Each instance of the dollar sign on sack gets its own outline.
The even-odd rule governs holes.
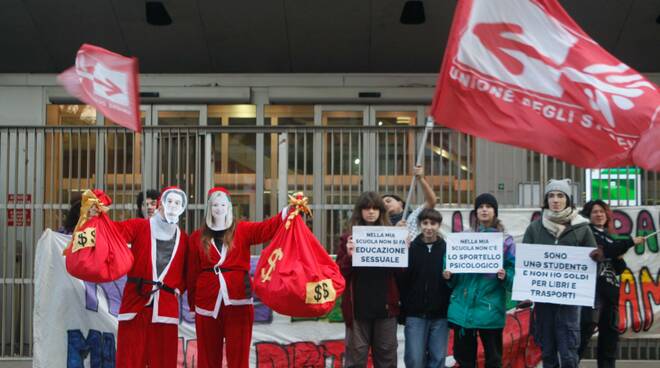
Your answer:
[[[276,265],[276,262],[282,259],[283,255],[281,248],[277,248],[268,258],[268,262],[270,266],[266,272],[262,267],[261,272],[261,281],[263,282],[270,281],[271,277],[271,275]]]
[[[327,299],[329,295],[328,287],[326,283],[324,282],[321,284],[316,285],[314,298],[316,302]]]
[[[86,239],[85,233],[81,232],[79,232],[78,235],[78,244],[80,247],[84,247],[87,242],[87,237]]]
[[[332,283],[332,279],[326,279],[316,282],[310,282],[306,284],[306,296],[305,303],[310,304],[321,304],[334,301],[336,298],[336,292]]]
[[[78,232],[74,233],[72,241],[75,241],[72,248],[72,252],[74,253],[81,249],[91,247],[95,247],[95,239],[96,235],[95,228],[90,227]]]

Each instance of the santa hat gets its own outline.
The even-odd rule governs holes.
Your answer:
[[[207,199],[210,199],[213,193],[219,192],[223,192],[224,193],[229,197],[231,196],[230,192],[225,188],[223,187],[212,187],[207,193]]]

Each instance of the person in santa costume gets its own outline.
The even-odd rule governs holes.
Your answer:
[[[250,263],[250,246],[271,240],[287,214],[287,206],[281,214],[261,222],[234,221],[230,193],[224,188],[217,187],[211,189],[208,193],[204,224],[191,235],[187,271],[188,299],[190,310],[195,312],[195,320],[197,339],[197,368],[222,367],[224,345],[227,358],[227,366],[234,368],[248,367],[254,312],[252,295],[252,282],[249,275]]]
[[[137,218],[115,223],[127,242],[131,244],[134,261],[132,269],[127,273],[127,281],[123,294],[119,314],[119,324],[117,341],[116,366],[124,368],[164,368],[177,366],[179,307],[178,297],[185,291],[185,270],[188,244],[187,235],[177,224],[180,216],[184,213],[187,203],[186,193],[177,187],[167,187],[161,192],[159,210],[150,218]]]

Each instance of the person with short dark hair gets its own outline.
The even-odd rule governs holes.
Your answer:
[[[432,187],[426,180],[424,176],[424,171],[423,167],[418,165],[414,167],[413,174],[421,185],[425,200],[424,204],[413,211],[408,213],[408,215],[405,221],[403,221],[404,211],[406,204],[404,200],[399,196],[395,194],[385,194],[381,196],[385,205],[390,224],[395,225],[406,225],[412,239],[414,239],[418,234],[419,227],[417,218],[420,212],[421,211],[426,208],[434,208],[436,203],[436,197]]]
[[[570,195],[571,191],[571,179],[556,180],[552,179],[546,185],[541,219],[532,222],[527,228],[523,238],[523,244],[533,244],[596,247],[594,236],[588,224],[588,220],[578,214]],[[580,344],[580,306],[536,302],[534,306],[530,329],[537,344],[541,347],[543,366],[548,367],[577,368],[579,359],[578,354],[578,348]],[[597,258],[593,251],[592,258]]]
[[[405,344],[404,361],[407,368],[444,368],[448,338],[447,310],[451,292],[443,275],[443,265],[446,249],[446,243],[440,236],[439,231],[442,221],[442,215],[434,209],[426,208],[419,213],[418,220],[420,233],[413,241],[409,249],[408,260],[408,266],[398,277],[401,300],[401,314],[399,319],[405,321]]]
[[[145,197],[145,192],[141,191],[138,194],[136,203],[137,205],[137,214],[138,218],[149,218],[154,215],[158,207],[158,201],[160,194],[157,190],[151,189],[146,191],[146,200]]]
[[[598,368],[614,368],[615,366],[619,336],[618,326],[619,302],[619,289],[620,285],[618,277],[627,267],[622,257],[631,247],[644,242],[644,237],[636,237],[625,239],[613,239],[610,234],[614,233],[612,212],[608,204],[598,199],[586,203],[581,212],[582,216],[590,220],[590,226],[603,259],[598,264],[598,273],[596,285],[596,299],[594,308],[582,307],[580,320],[581,330],[580,346],[578,352],[581,359],[597,326],[598,329],[597,358]]]

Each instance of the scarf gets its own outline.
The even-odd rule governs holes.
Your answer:
[[[563,233],[567,226],[579,224],[579,223],[588,222],[584,217],[580,216],[576,210],[570,207],[568,207],[563,210],[556,212],[548,209],[544,209],[542,215],[542,224],[556,239]]]

